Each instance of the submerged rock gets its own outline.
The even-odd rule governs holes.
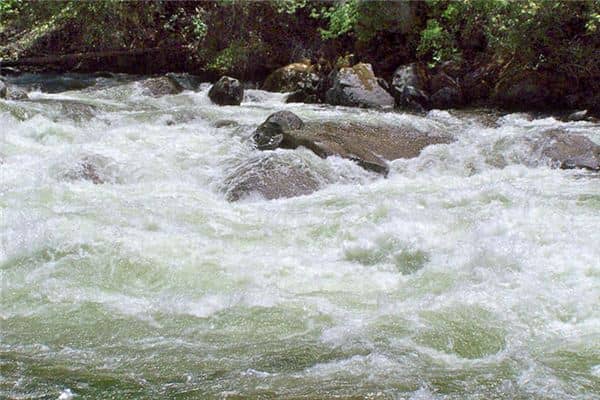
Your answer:
[[[373,108],[392,107],[394,104],[394,99],[380,84],[372,69],[370,64],[360,63],[350,67],[343,67],[333,75],[333,85],[326,93],[326,100],[328,104],[355,107]]]
[[[224,184],[226,188],[226,197],[228,201],[235,201],[257,194],[267,199],[285,198],[309,194],[319,189],[320,185],[317,178],[307,165],[300,160],[282,156],[274,153],[269,154],[262,154],[237,166],[226,178]]]
[[[152,96],[157,97],[165,95],[169,95],[178,94],[182,92],[183,88],[176,80],[169,76],[162,76],[155,78],[151,78],[144,80],[141,84]]]
[[[109,182],[116,182],[117,172],[114,161],[106,157],[96,154],[89,155],[85,155],[78,159],[72,164],[65,168],[61,166],[58,175],[58,178],[71,181],[82,180],[90,181],[95,184],[103,184]]]
[[[600,171],[600,146],[587,137],[579,134],[572,134],[560,129],[551,129],[534,136],[506,137],[496,142],[488,162],[495,166],[502,168],[509,164],[518,163],[533,167],[541,165],[549,165],[554,168],[569,169],[579,168]]]
[[[574,134],[569,134],[560,130],[550,130],[534,143],[534,151],[549,159],[555,164],[563,169],[583,168],[593,170],[600,170],[600,146],[595,143],[586,136]]]
[[[211,125],[214,126],[216,128],[235,127],[239,125],[237,121],[225,119],[221,119],[216,121]]]
[[[432,144],[448,143],[454,140],[449,135],[422,132],[408,126],[401,126],[381,125],[375,126],[352,122],[326,122],[304,123],[293,113],[286,111],[273,114],[256,131],[254,139],[259,149],[272,149],[276,147],[292,149],[302,146],[308,148],[321,157],[326,157],[334,155],[353,160],[366,169],[385,174],[388,172],[388,161],[400,158],[410,158],[418,156],[423,148]]]
[[[417,64],[413,63],[405,66],[400,66],[394,73],[392,80],[392,92],[394,96],[396,106],[399,108],[422,112],[429,107],[429,99],[427,93],[427,83],[419,69]]]
[[[219,105],[240,105],[243,99],[244,90],[241,84],[237,79],[226,76],[222,76],[211,88],[208,93],[208,95],[212,102]]]
[[[6,98],[10,100],[24,100],[29,98],[29,97],[26,91],[16,86],[8,86],[8,91],[6,95]]]
[[[75,100],[59,99],[35,99],[34,102],[53,106],[58,112],[54,120],[72,120],[78,122],[86,121],[93,118],[97,109],[94,105]]]

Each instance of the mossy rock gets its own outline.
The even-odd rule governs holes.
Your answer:
[[[351,67],[344,67],[337,71],[333,76],[333,85],[326,93],[326,99],[327,103],[334,105],[369,108],[380,108],[393,107],[394,103],[394,99],[379,83],[377,78],[374,73],[370,64],[359,63]]]

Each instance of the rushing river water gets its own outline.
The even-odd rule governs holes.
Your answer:
[[[600,178],[593,171],[552,169],[544,160],[527,151],[527,140],[547,128],[561,128],[600,141],[600,125],[589,122],[566,122],[517,114],[430,112],[426,117],[337,107],[284,103],[285,95],[248,89],[241,107],[212,105],[207,97],[208,84],[195,91],[155,98],[145,95],[138,81],[89,77],[94,86],[66,91],[32,91],[29,101],[0,101],[1,321],[0,398],[84,399],[327,398],[416,399],[600,399]],[[450,132],[458,141],[426,148],[417,159],[392,161],[387,180],[341,158],[320,159],[306,149],[260,152],[252,147],[251,133],[271,112],[288,108],[307,121],[344,120],[391,124],[400,123]],[[311,195],[267,201],[254,194],[235,203],[225,200],[231,175],[241,163],[256,157],[275,157],[313,171],[323,187]],[[94,164],[94,179],[83,179],[82,160]]]

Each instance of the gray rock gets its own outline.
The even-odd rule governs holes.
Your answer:
[[[60,120],[72,120],[77,122],[81,122],[89,120],[93,118],[97,110],[96,106],[83,102],[77,100],[40,98],[31,101],[36,103],[45,104],[53,107],[57,112],[54,118],[55,121]]]
[[[345,67],[336,72],[333,77],[333,85],[326,93],[326,100],[328,104],[355,107],[373,108],[392,107],[394,104],[394,99],[385,89],[380,86],[370,64],[360,63],[350,67]]]
[[[550,130],[534,143],[534,151],[549,159],[556,165],[563,169],[583,168],[593,170],[600,170],[600,145],[596,144],[586,136],[574,134],[570,134],[560,130]]]
[[[237,79],[226,76],[222,76],[210,89],[208,95],[212,102],[219,105],[240,105],[243,99],[244,90],[241,84]]]
[[[173,73],[171,72],[164,75],[170,79],[178,83],[183,89],[188,90],[196,90],[199,86],[202,81],[199,77],[185,73]]]
[[[301,129],[304,125],[302,120],[295,114],[289,111],[279,111],[270,115],[255,131],[253,138],[257,147],[261,150],[272,150],[280,146],[283,139],[283,133],[286,131]]]
[[[0,80],[0,98],[6,98],[7,92],[7,87],[4,81]]]
[[[225,195],[228,201],[236,201],[252,195],[257,194],[267,199],[285,198],[309,194],[319,189],[320,185],[318,179],[311,171],[309,166],[296,159],[292,159],[276,153],[262,154],[239,165],[227,176],[224,182],[225,188]]]
[[[163,77],[151,78],[147,79],[142,82],[142,86],[149,92],[151,96],[157,97],[165,95],[171,95],[180,93],[183,91],[183,87],[174,79],[168,76],[161,76]]]
[[[397,68],[393,75],[391,89],[394,96],[396,106],[402,109],[406,109],[416,111],[423,111],[429,107],[429,99],[427,93],[427,82],[420,76],[417,64],[414,63]]]
[[[400,158],[410,158],[418,156],[423,148],[432,144],[448,143],[454,140],[450,136],[442,134],[421,132],[411,127],[385,125],[375,126],[358,123],[340,122],[318,122],[304,124],[299,128],[287,129],[275,123],[271,135],[255,135],[255,141],[265,137],[271,138],[270,148],[274,146],[283,148],[294,149],[301,146],[306,147],[321,157],[336,155],[353,160],[366,169],[384,174],[388,173],[388,161]],[[257,141],[259,148],[263,148]]]

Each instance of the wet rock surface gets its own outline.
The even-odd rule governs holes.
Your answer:
[[[165,76],[179,84],[183,89],[188,90],[196,90],[202,82],[200,77],[186,73],[167,73]]]
[[[302,160],[293,160],[278,154],[262,154],[239,165],[224,180],[225,194],[228,201],[235,201],[255,195],[268,199],[286,198],[309,194],[319,189],[320,185],[318,178]]]
[[[93,118],[97,110],[96,106],[83,102],[75,100],[59,99],[36,99],[34,100],[30,100],[36,103],[51,105],[57,110],[56,120],[72,120],[78,122],[87,121]]]
[[[534,151],[551,160],[552,163],[563,169],[583,168],[597,171],[600,170],[600,146],[584,135],[572,134],[559,130],[551,130],[535,141],[534,146]]]
[[[216,128],[222,128],[235,127],[239,125],[237,121],[225,119],[221,119],[212,123],[212,126]]]
[[[328,104],[354,107],[371,108],[376,108],[393,107],[394,103],[394,99],[379,83],[370,64],[360,63],[350,67],[345,67],[336,72],[333,77],[333,85],[326,93],[326,100]]]
[[[400,126],[384,125],[374,126],[352,122],[314,122],[299,124],[300,119],[292,113],[285,111],[285,122],[280,122],[282,114],[276,113],[269,117],[262,126],[266,125],[269,129],[257,129],[254,139],[260,149],[270,149],[277,147],[292,149],[302,146],[308,148],[321,157],[326,157],[334,155],[353,160],[366,169],[384,174],[388,172],[388,161],[400,158],[410,158],[418,156],[427,145],[449,143],[454,139],[448,134],[422,132],[407,126]],[[293,125],[288,124],[289,120],[293,121]]]
[[[280,146],[283,140],[285,131],[301,129],[304,125],[303,121],[295,114],[289,111],[279,111],[269,116],[256,130],[253,136],[255,143],[260,150],[273,150]]]
[[[510,137],[505,137],[495,143],[492,150],[492,155],[487,161],[493,166],[503,168],[510,164],[522,164],[531,167],[536,167],[543,165],[564,169],[586,169],[594,171],[600,171],[600,146],[586,136],[578,134],[570,133],[562,129],[551,129],[532,136]]]
[[[240,81],[234,78],[223,76],[212,86],[208,93],[208,95],[212,102],[219,105],[240,105],[243,99],[244,90]]]
[[[181,93],[184,89],[176,80],[169,76],[161,76],[163,77],[151,78],[147,79],[142,82],[142,85],[152,96],[157,97],[165,95],[171,95]]]

